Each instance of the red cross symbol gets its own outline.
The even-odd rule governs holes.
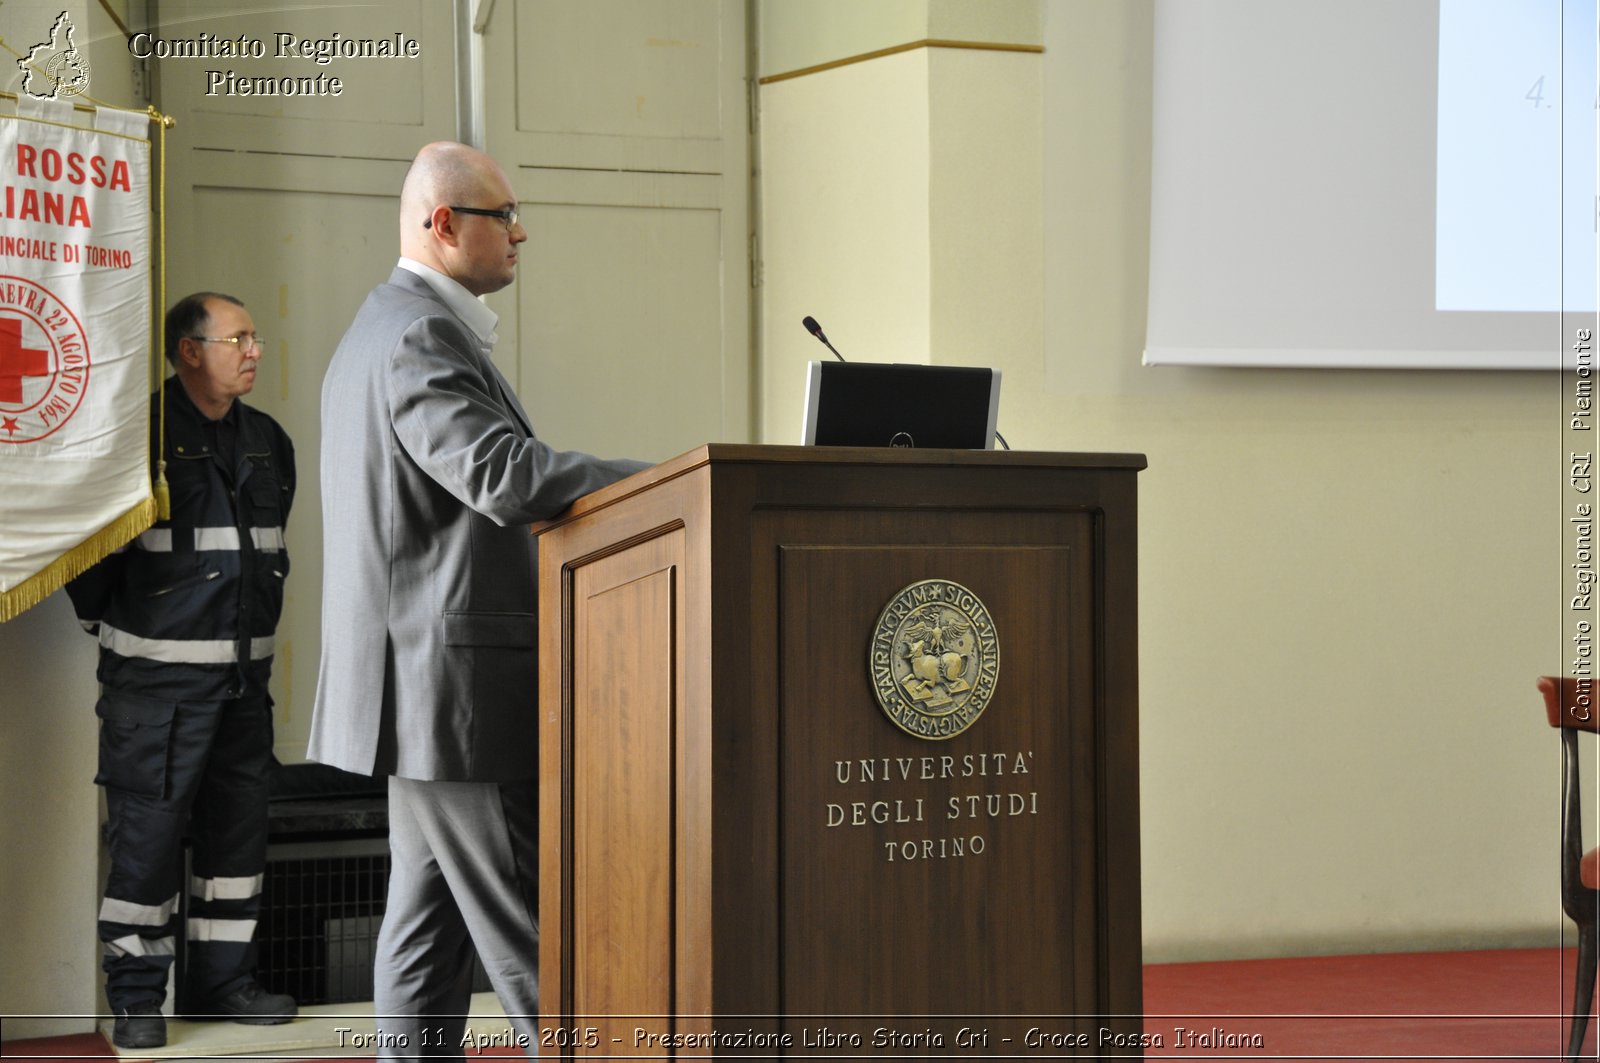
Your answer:
[[[0,318],[0,403],[20,403],[23,398],[23,377],[49,376],[48,351],[22,347],[22,320],[18,318]]]

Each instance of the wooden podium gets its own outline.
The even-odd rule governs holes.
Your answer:
[[[1136,476],[1144,456],[708,445],[586,497],[540,532],[541,1055],[812,1058],[1140,1054],[1141,966],[1137,722]]]

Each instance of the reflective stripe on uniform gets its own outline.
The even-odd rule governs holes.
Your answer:
[[[235,551],[240,550],[240,536],[237,528],[229,526],[217,527],[198,527],[194,529],[194,550]],[[249,528],[249,534],[254,547],[261,552],[279,552],[286,548],[283,528],[274,526],[262,526]],[[170,550],[170,529],[168,533]]]
[[[174,955],[174,939],[171,935],[153,939],[148,939],[132,935],[104,943],[104,953],[114,956],[164,956],[169,957]]]
[[[261,894],[264,876],[258,874],[254,876],[242,877],[226,877],[206,878],[192,876],[190,880],[190,896],[205,900],[245,900]]]
[[[180,897],[175,893],[172,898],[160,905],[146,905],[107,896],[103,900],[99,916],[100,921],[126,925],[147,926],[160,926],[166,924],[177,909]]]
[[[239,920],[191,918],[187,921],[188,937],[189,942],[238,942],[247,943],[253,938],[256,920]]]
[[[139,535],[136,541],[139,548],[152,552],[172,552],[172,528],[157,528],[147,530]]]
[[[236,659],[235,640],[164,639],[144,638],[116,628],[102,621],[100,627],[100,646],[123,657],[140,658],[166,663],[187,664],[229,664]],[[271,635],[250,640],[250,659],[259,660],[274,656],[275,640]]]
[[[227,526],[223,527],[195,527],[194,532],[194,550],[199,551],[209,550],[218,551],[223,550],[238,551],[240,547],[239,533],[236,527]]]

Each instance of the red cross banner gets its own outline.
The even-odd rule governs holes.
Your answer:
[[[154,518],[149,449],[149,404],[152,340],[149,117],[100,107],[91,121],[69,105],[23,98],[14,114],[0,114],[0,622],[14,617],[147,528]]]

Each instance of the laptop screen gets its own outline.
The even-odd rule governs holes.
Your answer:
[[[999,370],[963,367],[812,361],[808,367],[803,443],[809,445],[868,447],[885,446],[966,449],[993,449],[1001,375]]]

